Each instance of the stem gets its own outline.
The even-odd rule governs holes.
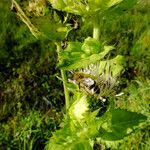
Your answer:
[[[60,70],[63,83],[65,97],[66,111],[66,113],[69,107],[69,92],[67,88],[67,81],[66,72],[62,69]],[[60,45],[61,44],[56,43],[57,48],[58,58],[59,60],[59,54],[62,49]]]
[[[100,34],[99,20],[97,17],[96,20],[94,20],[93,35],[93,38],[97,39],[98,40],[99,40]]]
[[[64,91],[65,97],[66,111],[68,110],[69,106],[69,92],[67,88],[67,81],[66,72],[65,71],[61,69],[61,74],[63,82]]]

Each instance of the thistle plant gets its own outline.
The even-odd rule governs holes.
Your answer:
[[[62,129],[55,132],[49,142],[47,142],[46,149],[50,150],[54,149],[59,150],[80,150],[78,149],[92,150],[94,146],[94,140],[99,138],[105,141],[112,141],[119,140],[132,133],[135,128],[140,123],[146,120],[146,117],[141,114],[120,109],[114,107],[113,100],[110,101],[110,105],[101,117],[97,115],[100,110],[100,108],[90,112],[90,102],[92,98],[99,101],[105,102],[108,97],[113,96],[114,88],[117,85],[119,76],[123,70],[125,61],[124,56],[118,55],[111,59],[107,57],[111,51],[116,48],[113,46],[105,45],[103,41],[100,38],[100,23],[103,19],[107,20],[119,17],[119,16],[127,11],[136,4],[137,0],[104,0],[106,1],[98,0],[53,0],[29,1],[26,8],[24,5],[24,11],[15,0],[12,0],[13,7],[20,18],[29,28],[31,32],[36,38],[43,39],[47,39],[51,42],[56,45],[56,50],[58,54],[58,66],[60,69],[61,75],[61,79],[63,82],[66,107],[66,112]],[[63,48],[62,49],[61,42],[68,38],[73,28],[67,21],[71,14],[82,17],[83,25],[91,21],[93,30],[92,37],[89,36],[85,38],[83,42],[79,41],[67,41],[67,47]],[[69,80],[75,81],[73,82],[68,82],[69,78],[67,74],[72,71],[74,78]],[[35,19],[29,19],[28,14],[29,12],[36,16]],[[129,128],[131,132],[127,132]]]

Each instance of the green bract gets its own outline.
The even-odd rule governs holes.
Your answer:
[[[124,69],[125,58],[121,55],[117,55],[115,58],[108,60],[104,61],[100,61],[99,69],[99,73],[102,74],[105,68],[106,72],[106,75],[110,73],[111,70],[112,76],[112,77],[116,77],[120,75],[120,74]]]
[[[82,96],[75,100],[75,101],[71,106],[69,110],[69,114],[71,118],[72,116],[73,120],[74,118],[80,122],[84,117],[84,115],[88,110],[89,109],[88,106],[87,98],[84,94],[84,96]]]

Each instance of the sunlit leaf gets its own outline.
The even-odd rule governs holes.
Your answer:
[[[80,141],[74,144],[74,147],[73,145],[72,150],[93,150],[93,149],[90,144],[87,140],[83,141]]]
[[[147,119],[147,117],[141,114],[139,114],[135,112],[131,112],[126,110],[120,109],[115,109],[110,113],[112,113],[111,124],[109,128],[107,128],[107,130],[103,128],[100,128],[100,137],[105,140],[109,140],[111,141],[115,140],[119,140],[130,134],[136,126],[137,126],[142,122],[146,121]],[[106,131],[109,129],[111,132]]]
[[[49,17],[48,17],[42,16],[44,17],[41,17],[34,19],[34,23],[35,23],[37,28],[46,36],[44,37],[50,40],[57,41],[62,41],[68,34],[71,29],[71,27],[70,26],[66,26],[61,23],[57,23],[53,20],[50,20]]]
[[[87,17],[87,16],[96,15],[102,14],[102,13],[110,8],[110,7],[115,6],[124,0],[104,0],[106,1],[100,0],[90,0],[87,2],[88,1],[84,1],[78,0],[79,1],[67,0],[49,0],[49,1],[55,9],[61,10],[64,11],[75,14]]]
[[[103,58],[107,53],[115,47],[110,46],[106,46],[102,47],[98,41],[92,38],[86,38],[83,44],[79,42],[70,42],[65,50],[60,53],[60,60],[59,67],[63,69],[73,69],[85,67],[98,61]]]
[[[81,49],[88,55],[100,53],[100,52],[102,48],[102,47],[99,41],[93,38],[89,37],[86,39],[85,40],[83,44]]]
[[[88,112],[88,104],[86,96],[84,95],[85,96],[78,97],[78,100],[77,98],[75,102],[74,102],[69,110],[70,117],[71,115],[74,119],[75,116],[76,120],[78,120],[80,123],[80,119],[81,120],[85,117],[83,116],[86,112],[87,110]]]

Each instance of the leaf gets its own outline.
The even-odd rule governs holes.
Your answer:
[[[140,125],[138,124],[147,120],[147,117],[141,114],[135,113],[137,112],[132,112],[122,109],[115,109],[110,113],[112,113],[111,124],[109,128],[109,129],[111,132],[106,131],[108,130],[107,128],[107,130],[103,128],[100,129],[100,137],[105,140],[109,140],[111,141],[115,140],[119,140],[123,138],[128,135],[133,131],[134,127]]]
[[[80,141],[74,144],[71,150],[93,150],[93,149],[88,141],[89,140],[84,140],[86,141]]]
[[[137,0],[123,0],[122,2],[115,6],[110,8],[105,14],[104,13],[105,18],[110,18],[108,19],[112,18],[112,19],[116,18],[116,17],[121,15],[125,12],[131,9],[137,2]]]
[[[68,46],[67,47],[64,51],[65,53],[65,51],[70,52],[78,52],[83,51],[81,49],[82,43],[80,42],[68,42]]]
[[[77,137],[76,136],[76,140],[75,140],[71,143],[66,144],[64,143],[59,144],[61,143],[49,143],[49,145],[47,145],[46,150],[93,150],[93,149],[90,144],[88,140],[82,140],[81,138]]]
[[[87,134],[89,138],[96,138],[99,132],[99,127],[102,121],[101,118],[98,118],[96,117],[99,112],[99,109],[95,110],[94,112],[90,112],[90,111],[86,113],[84,119],[87,125]]]
[[[95,54],[99,53],[101,51],[102,47],[99,41],[93,38],[89,37],[86,39],[85,38],[84,44],[83,44],[81,49],[88,55]]]
[[[83,96],[77,97],[79,98],[75,100],[75,101],[71,106],[69,110],[69,113],[70,117],[74,118],[80,122],[84,117],[83,115],[87,112],[85,111],[88,111],[89,107],[88,109],[88,104],[86,96],[85,95]]]
[[[115,130],[117,130],[121,128],[122,130],[126,130],[128,128],[132,128],[132,127],[137,125],[141,122],[146,120],[147,118],[147,117],[141,114],[139,114],[135,112],[131,112],[126,110],[120,109],[114,109],[112,112],[112,119],[111,124],[112,122],[112,128]]]
[[[92,150],[91,146],[87,137],[86,133],[83,128],[77,121],[75,123],[73,119],[68,116],[67,115],[64,121],[64,126],[60,129],[56,131],[47,143],[46,146],[46,150],[54,150],[52,149],[59,150],[74,150],[79,149],[88,150]]]
[[[49,1],[52,5],[52,7],[59,10],[68,12],[69,13],[77,14],[78,15],[82,15],[86,14],[87,10],[86,9],[86,5],[84,4],[80,1],[64,0],[66,1],[62,0],[49,0]]]
[[[60,10],[65,7],[66,7],[66,5],[64,1],[62,0],[49,0],[51,3],[54,9],[55,8],[59,10]]]
[[[115,6],[123,1],[124,0],[110,0],[108,3],[108,7],[110,7]]]
[[[82,44],[79,42],[73,42],[69,43],[68,47],[63,51],[60,54],[60,58],[59,67],[65,70],[74,69],[85,67],[98,61],[103,58],[109,51],[113,49],[113,47],[111,46],[104,46],[103,51],[99,53],[97,52],[100,51],[102,49],[98,41],[95,40],[91,38],[87,38],[83,44]],[[86,49],[85,51],[86,47],[88,49],[87,51],[91,50],[91,56],[89,53],[88,56],[86,51],[85,53]]]
[[[106,51],[106,50],[98,54],[94,54],[88,57],[82,59],[75,62],[74,62],[68,66],[65,67],[65,69],[72,69],[83,68],[98,61],[103,58],[104,58],[104,56],[110,51]]]
[[[62,41],[68,34],[71,29],[71,27],[69,26],[65,26],[64,24],[57,22],[56,22],[53,20],[49,19],[49,16],[44,16],[40,17],[34,19],[34,24],[36,24],[36,26],[41,32],[42,33],[46,36],[44,37],[50,40],[58,41]]]
[[[72,13],[74,14],[83,16],[89,18],[87,17],[96,16],[103,13],[105,11],[111,7],[118,4],[122,1],[124,0],[104,0],[106,1],[100,0],[88,0],[88,3],[87,1],[83,1],[79,0],[78,1],[68,0],[49,0],[49,1],[52,5],[52,7],[59,10],[69,12],[67,13]]]

